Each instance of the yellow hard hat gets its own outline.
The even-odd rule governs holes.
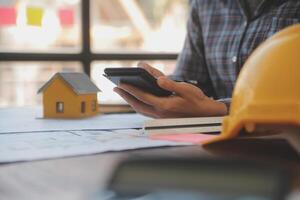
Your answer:
[[[268,39],[253,52],[244,65],[237,80],[233,93],[229,116],[225,117],[222,126],[222,131],[219,136],[204,143],[210,143],[222,140],[233,138],[239,135],[240,131],[244,130],[249,133],[256,131],[258,126],[263,125],[273,125],[294,126],[300,128],[300,23],[284,29]]]

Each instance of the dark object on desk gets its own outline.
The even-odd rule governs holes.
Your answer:
[[[146,159],[130,159],[120,163],[112,177],[108,187],[109,190],[114,192],[120,196],[156,196],[159,194],[168,195],[181,194],[185,197],[190,196],[192,200],[196,197],[206,197],[203,199],[212,199],[216,200],[225,199],[242,199],[246,198],[253,199],[276,200],[283,200],[288,192],[290,185],[290,175],[288,171],[275,166],[243,160],[197,159],[193,158],[189,159],[159,158],[150,158]]]
[[[157,83],[155,78],[143,68],[107,68],[104,70],[105,74],[103,75],[117,85],[121,84],[119,83],[124,83],[132,85],[157,96],[170,96],[172,93],[159,87]]]

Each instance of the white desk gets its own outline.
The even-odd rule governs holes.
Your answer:
[[[88,198],[100,189],[104,188],[107,181],[114,167],[119,160],[127,156],[142,157],[150,155],[159,156],[163,155],[173,157],[182,157],[191,156],[195,157],[212,156],[246,158],[265,161],[269,160],[277,164],[285,163],[287,166],[291,166],[300,172],[300,158],[298,154],[284,142],[280,141],[266,142],[259,140],[253,139],[251,140],[233,140],[213,145],[206,148],[198,146],[160,148],[159,148],[100,154],[88,156],[40,161],[0,165],[0,200],[28,200],[26,199],[35,200],[47,199],[82,200]],[[300,189],[299,178],[295,177],[294,193]]]

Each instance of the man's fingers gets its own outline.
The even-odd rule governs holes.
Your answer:
[[[149,93],[143,91],[133,86],[125,84],[120,84],[118,87],[123,90],[135,97],[137,99],[141,101],[146,104],[156,107],[157,107],[162,103],[162,99],[161,97],[157,97]]]
[[[204,97],[204,95],[202,91],[197,87],[193,85],[183,82],[176,82],[165,77],[159,77],[157,83],[158,81],[158,85],[162,88],[169,91],[174,92],[178,95],[180,96],[189,98],[190,97],[195,97],[195,95],[199,95],[199,98]]]
[[[185,115],[178,113],[173,113],[165,110],[157,109],[149,105],[145,104],[123,90],[119,88],[115,87],[117,88],[114,88],[114,91],[120,95],[126,102],[130,104],[135,111],[144,115],[155,118],[169,118],[175,115],[184,117]]]
[[[138,67],[142,68],[149,72],[150,74],[156,78],[161,77],[159,76],[164,76],[164,74],[162,72],[146,63],[147,62],[142,62],[142,61],[138,63]]]
[[[154,110],[153,107],[146,104],[145,104],[123,90],[119,88],[115,87],[117,88],[114,88],[114,91],[120,95],[127,103],[131,105],[134,110],[139,113],[152,117],[157,117],[157,115]]]

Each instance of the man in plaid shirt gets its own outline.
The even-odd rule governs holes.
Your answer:
[[[251,53],[266,39],[282,29],[286,27],[300,22],[300,0],[192,0],[190,13],[187,28],[187,34],[184,47],[177,61],[177,67],[171,79],[185,81],[183,82],[175,82],[165,76],[159,71],[150,66],[145,63],[140,63],[139,66],[144,68],[157,78],[159,86],[167,90],[174,92],[174,95],[167,97],[157,97],[143,91],[132,86],[123,84],[114,89],[120,95],[138,112],[151,117],[181,117],[210,116],[227,115],[232,93],[237,77],[244,63]],[[185,82],[191,82],[195,84],[189,84]]]

